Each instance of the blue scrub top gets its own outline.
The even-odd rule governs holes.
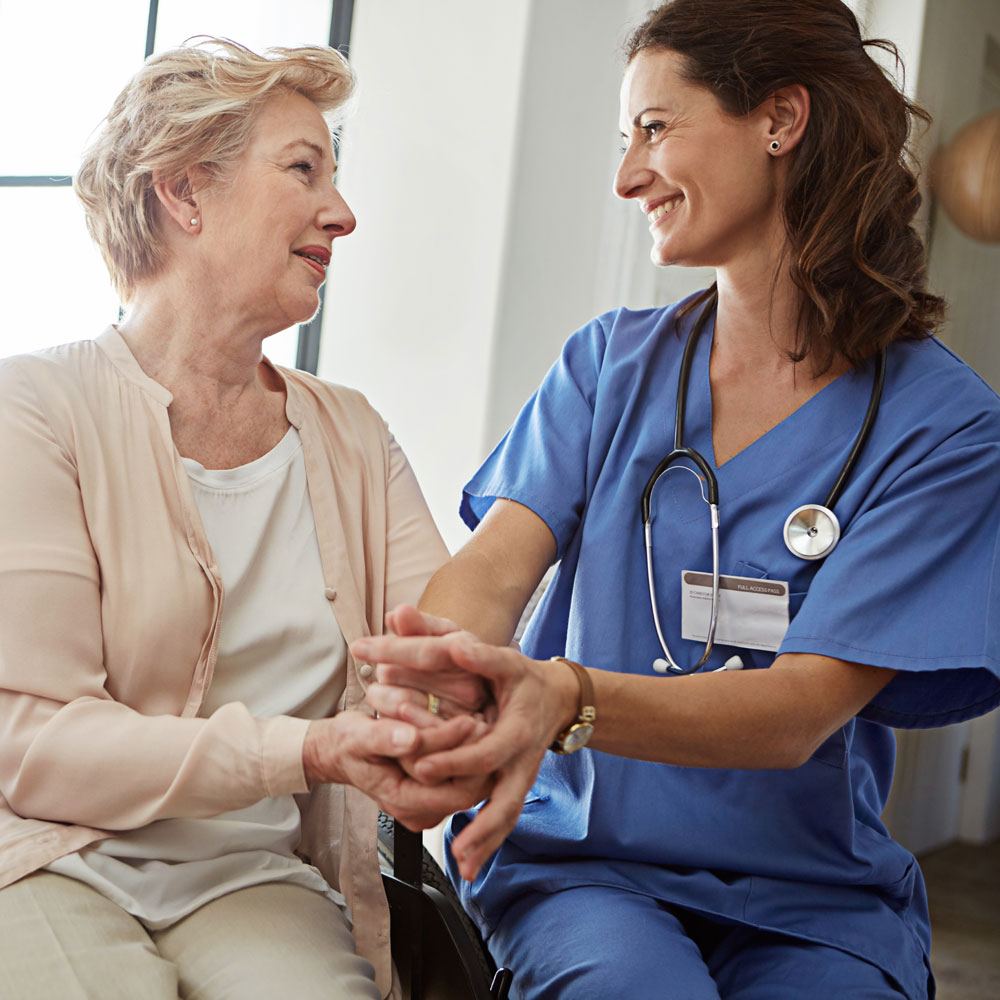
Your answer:
[[[884,396],[871,436],[836,509],[844,534],[826,560],[807,562],[788,553],[781,533],[787,514],[802,503],[823,503],[857,436],[871,392],[872,365],[839,377],[760,439],[719,467],[714,461],[709,374],[711,323],[700,337],[691,371],[684,443],[705,455],[719,479],[721,573],[789,581],[792,622],[778,652],[813,652],[901,671],[861,713],[794,770],[685,769],[586,750],[570,756],[547,754],[516,828],[474,883],[459,885],[463,900],[486,935],[515,897],[588,883],[621,886],[719,918],[788,933],[841,948],[879,965],[913,996],[925,995],[930,933],[922,879],[912,855],[890,838],[880,820],[894,769],[894,739],[890,727],[927,727],[968,719],[1000,704],[1000,400],[980,378],[936,340],[894,344],[888,351]],[[695,316],[677,319],[676,307],[606,313],[576,333],[503,440],[466,487],[461,513],[472,528],[498,496],[532,508],[553,531],[561,561],[521,644],[527,656],[565,655],[593,667],[648,676],[660,651],[650,608],[639,498],[650,473],[673,446],[675,396],[683,344]],[[661,478],[652,496],[652,529],[660,616],[669,648],[682,664],[696,662],[704,644],[681,640],[680,571],[711,569],[711,536],[707,509],[693,476],[673,474]],[[718,645],[703,670],[712,670],[737,652],[748,668],[768,668],[772,653]],[[452,822],[456,832],[469,820],[463,813]]]

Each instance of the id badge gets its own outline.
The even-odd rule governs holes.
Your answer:
[[[766,579],[719,575],[719,607],[715,643],[775,652],[779,648],[789,625],[789,586],[787,582]],[[712,574],[685,570],[681,574],[682,616],[682,639],[702,642],[706,641],[711,620],[712,598]]]

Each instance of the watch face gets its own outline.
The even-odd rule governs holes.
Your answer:
[[[562,742],[564,753],[571,753],[582,748],[587,745],[593,732],[593,726],[588,723],[579,723],[571,727]]]

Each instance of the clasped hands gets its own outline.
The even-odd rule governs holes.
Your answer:
[[[575,714],[578,687],[570,670],[553,671],[547,663],[527,658],[511,647],[489,646],[446,620],[427,615],[404,605],[387,615],[387,626],[395,634],[359,639],[350,646],[356,660],[377,664],[377,682],[368,688],[367,700],[387,726],[392,719],[413,729],[413,742],[395,754],[399,769],[397,796],[402,790],[406,814],[390,803],[389,810],[408,826],[431,826],[450,813],[487,799],[476,816],[455,839],[450,848],[463,878],[472,880],[485,860],[496,850],[515,825],[527,793],[534,782],[547,747]],[[432,714],[428,694],[435,695],[437,712]],[[420,823],[419,819],[436,815],[432,823]]]

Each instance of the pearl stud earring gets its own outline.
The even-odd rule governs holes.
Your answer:
[[[190,224],[192,227],[196,227],[199,225],[199,221],[200,221],[197,217],[190,219]]]

